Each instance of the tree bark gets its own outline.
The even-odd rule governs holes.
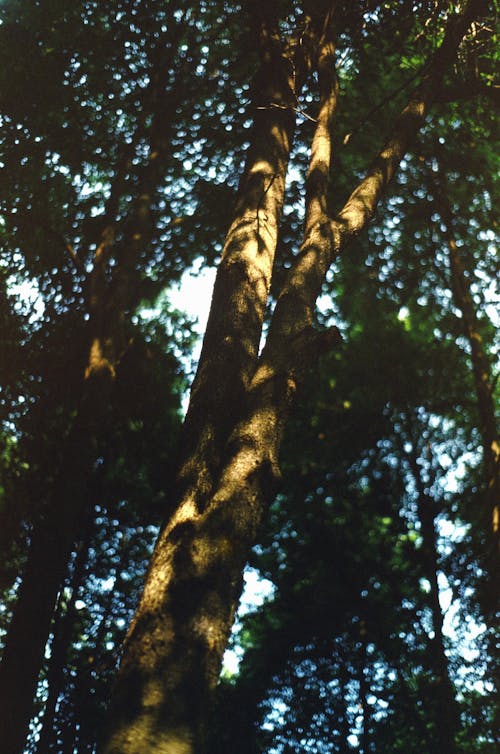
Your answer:
[[[66,440],[63,468],[59,472],[56,490],[44,517],[34,529],[26,568],[5,642],[0,669],[0,696],[3,701],[3,713],[0,719],[0,737],[5,754],[19,754],[23,749],[33,708],[38,678],[50,629],[58,593],[65,576],[72,547],[85,524],[89,491],[85,484],[92,476],[93,445],[90,439],[94,436],[92,419],[100,420],[98,394],[105,402],[107,393],[104,389],[101,373],[99,391],[91,389],[83,396],[76,421]]]
[[[494,382],[492,378],[490,364],[485,350],[480,327],[463,262],[454,232],[453,212],[445,189],[442,185],[436,200],[445,228],[445,237],[447,245],[451,277],[451,288],[455,305],[461,313],[461,321],[463,332],[469,344],[473,375],[479,418],[479,431],[481,436],[483,452],[484,506],[479,517],[485,538],[485,545],[483,557],[485,575],[478,589],[479,600],[487,628],[486,641],[490,655],[488,674],[493,684],[497,686],[499,663],[498,659],[496,629],[498,619],[497,576],[500,557],[500,435],[495,411],[494,394]]]
[[[411,438],[412,450],[406,454],[417,491],[417,509],[421,527],[422,543],[422,563],[425,575],[430,587],[429,595],[432,620],[433,635],[429,645],[430,669],[432,673],[436,701],[439,709],[439,716],[436,715],[434,727],[437,749],[444,754],[457,754],[455,738],[460,729],[460,717],[453,684],[450,677],[445,648],[443,625],[444,621],[439,598],[438,572],[439,572],[436,520],[438,513],[436,502],[427,494],[418,461],[416,447],[416,440]],[[410,431],[410,438],[415,433]]]
[[[191,392],[188,410],[184,426],[179,477],[179,496],[195,494],[199,505],[203,505],[213,491],[220,468],[223,449],[235,424],[235,416],[242,416],[250,382],[255,369],[269,294],[281,213],[283,204],[288,163],[295,127],[295,105],[304,80],[306,64],[302,48],[295,38],[281,44],[274,10],[258,8],[257,20],[261,65],[253,83],[255,113],[250,146],[240,183],[234,217],[227,234],[216,278],[208,321],[198,368]]]
[[[120,309],[114,312],[113,327],[105,316],[107,292],[105,280],[106,263],[113,243],[113,231],[107,226],[94,256],[94,264],[89,283],[89,346],[86,365],[82,367],[82,379],[73,422],[66,437],[61,440],[63,447],[59,469],[54,474],[55,480],[51,498],[46,503],[39,520],[33,529],[27,563],[6,638],[0,666],[0,696],[4,701],[4,713],[0,719],[0,735],[6,754],[18,754],[22,752],[32,714],[35,694],[59,590],[66,576],[71,550],[87,520],[90,494],[89,485],[92,478],[98,440],[106,425],[106,414],[115,378],[115,372],[120,356],[120,344],[123,340]]]
[[[416,92],[396,122],[394,132],[367,175],[336,218],[330,219],[324,201],[326,181],[330,172],[331,132],[337,88],[325,65],[318,122],[313,140],[305,234],[301,253],[291,269],[277,303],[263,352],[258,357],[258,345],[269,288],[285,170],[289,136],[280,119],[260,144],[261,127],[256,124],[258,148],[268,150],[255,162],[250,158],[242,183],[242,197],[229,233],[215,287],[209,321],[185,429],[185,459],[181,467],[177,508],[158,539],[141,600],[127,637],[110,712],[109,728],[100,750],[103,754],[200,754],[204,749],[206,724],[241,587],[242,571],[264,513],[279,480],[278,454],[284,426],[304,371],[316,362],[322,350],[339,343],[338,331],[316,333],[313,328],[315,302],[328,268],[353,235],[361,231],[372,216],[383,191],[424,118],[440,86],[445,69],[454,58],[459,43],[481,3],[471,1],[462,15],[452,17],[442,44]],[[322,59],[332,62],[331,30],[332,16],[328,14],[320,39],[318,74]],[[289,94],[280,89],[273,94],[285,103]],[[265,201],[267,221],[259,210]],[[269,104],[269,123],[275,111]]]
[[[22,751],[33,709],[33,701],[59,589],[65,578],[70,554],[86,516],[89,502],[85,486],[92,475],[97,443],[105,428],[105,417],[113,387],[116,369],[126,348],[126,317],[138,304],[139,289],[137,285],[138,257],[147,245],[152,225],[150,209],[157,186],[161,181],[165,152],[173,131],[170,110],[175,111],[183,92],[183,79],[176,80],[166,96],[165,87],[183,34],[187,29],[183,18],[172,27],[170,44],[166,47],[147,92],[155,107],[149,137],[152,158],[134,176],[130,175],[130,146],[125,144],[116,166],[116,175],[106,207],[104,226],[94,254],[92,270],[86,278],[89,346],[85,363],[81,366],[82,378],[75,400],[75,417],[66,437],[59,439],[64,448],[59,470],[54,473],[55,483],[50,499],[46,501],[41,519],[34,527],[26,566],[6,638],[0,669],[0,698],[6,699],[0,721],[0,737],[6,754],[18,754]],[[120,225],[120,202],[129,190],[137,193],[126,218]],[[71,246],[72,257],[80,273],[82,264]],[[144,125],[140,122],[136,138],[144,137]],[[116,262],[110,274],[109,260],[113,254]],[[194,55],[188,67],[197,67]]]
[[[37,754],[50,754],[54,728],[54,720],[58,700],[63,684],[65,666],[74,625],[75,605],[85,574],[88,557],[88,551],[91,529],[91,523],[87,521],[87,531],[80,543],[77,552],[70,584],[71,594],[63,614],[61,605],[58,606],[58,612],[54,620],[54,627],[50,661],[47,674],[48,690],[48,697],[44,707],[44,711],[40,736],[37,747]]]
[[[440,192],[439,202],[442,218],[446,228],[446,240],[448,247],[451,278],[451,287],[455,304],[462,314],[463,331],[469,343],[475,389],[480,422],[479,426],[483,448],[483,459],[486,494],[486,507],[488,522],[485,527],[487,534],[489,555],[497,562],[500,546],[500,435],[496,419],[493,395],[494,388],[489,361],[486,354],[473,300],[459,249],[453,231],[453,216],[451,207],[444,194]]]

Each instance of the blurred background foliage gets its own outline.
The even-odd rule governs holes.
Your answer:
[[[158,528],[169,509],[184,396],[189,386],[188,357],[196,340],[189,317],[170,306],[167,292],[195,262],[202,270],[216,264],[230,219],[252,118],[248,88],[258,60],[251,3],[57,0],[5,0],[0,9],[0,247],[0,547],[0,642],[6,642],[13,617],[21,608],[20,584],[40,531],[47,555],[57,547],[74,503],[79,524],[55,578],[57,597],[50,605],[50,631],[32,705],[26,753],[87,754],[94,752],[122,640],[135,605]],[[344,335],[341,350],[324,357],[318,372],[310,375],[289,428],[282,454],[283,483],[248,564],[267,584],[267,599],[240,617],[221,682],[212,728],[212,754],[370,753],[493,754],[498,743],[497,662],[493,646],[494,579],[488,487],[499,480],[491,458],[498,401],[498,261],[494,253],[498,229],[498,89],[493,81],[499,52],[493,8],[473,26],[433,110],[368,231],[332,268],[319,303],[318,323],[335,323]],[[340,206],[367,166],[441,38],[450,2],[343,2],[337,54],[341,96],[330,197],[332,211]],[[316,81],[309,81],[301,98],[272,294],[298,250],[308,152],[316,106]],[[105,296],[101,325],[114,344],[115,379],[84,435],[74,437],[93,322],[92,287],[98,271]],[[310,3],[282,0],[282,34],[303,24]],[[97,270],[98,251],[110,227],[114,238],[103,270]],[[64,517],[53,489],[63,490]]]

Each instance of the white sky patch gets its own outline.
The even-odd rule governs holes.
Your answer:
[[[274,594],[274,586],[272,582],[262,577],[259,571],[253,568],[249,567],[245,570],[244,577],[244,587],[240,603],[239,612],[239,616],[243,616],[257,607],[259,607]]]
[[[183,273],[180,283],[169,289],[168,298],[174,308],[187,313],[191,317],[197,318],[193,330],[199,337],[187,362],[183,364],[187,372],[195,371],[200,356],[203,337],[206,329],[216,272],[216,268],[203,268],[203,260],[199,259],[192,267]],[[189,392],[186,392],[182,400],[182,408],[184,415],[187,410],[189,399]]]
[[[32,324],[37,321],[43,316],[45,309],[45,305],[39,291],[37,281],[35,279],[18,283],[13,280],[7,282],[9,294],[18,299],[14,308],[19,308],[25,311],[31,311],[28,323]]]
[[[199,358],[201,347],[201,339],[206,329],[216,271],[214,268],[203,268],[201,259],[193,267],[187,270],[182,276],[180,284],[172,287],[169,292],[169,299],[174,307],[189,314],[189,316],[197,318],[197,323],[194,329],[201,338],[196,348],[195,359]]]
[[[232,629],[232,634],[237,635],[241,629],[241,623],[239,619],[248,613],[261,607],[264,602],[272,598],[275,590],[273,583],[260,575],[259,571],[253,568],[247,567],[244,573],[244,586],[236,619]],[[243,650],[237,646],[226,650],[223,659],[223,673],[230,675],[235,675],[238,671],[240,662],[243,656]]]

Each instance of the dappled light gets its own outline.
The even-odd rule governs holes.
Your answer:
[[[495,19],[486,3],[257,0],[241,3],[140,0],[4,1],[0,8],[0,553],[0,750],[12,754],[493,754],[499,664],[495,646],[500,497],[497,358],[498,292],[494,198],[499,192]]]

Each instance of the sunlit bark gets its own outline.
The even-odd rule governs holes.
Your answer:
[[[277,303],[263,353],[258,357],[258,345],[269,288],[291,131],[291,113],[281,108],[290,95],[288,79],[283,76],[281,87],[268,93],[281,98],[265,117],[266,129],[256,120],[255,141],[248,160],[234,222],[230,228],[214,293],[210,317],[186,425],[185,460],[181,473],[177,507],[157,541],[141,601],[127,637],[111,710],[108,732],[100,751],[104,754],[198,754],[204,750],[205,728],[241,586],[242,570],[264,514],[279,480],[278,454],[285,424],[303,373],[316,362],[322,350],[331,348],[340,340],[337,332],[316,333],[313,327],[315,303],[328,268],[353,235],[363,230],[438,91],[445,71],[481,3],[472,0],[462,15],[451,17],[443,44],[426,70],[423,81],[396,122],[394,132],[371,169],[336,218],[329,217],[326,205],[326,188],[331,162],[331,132],[337,92],[333,66],[333,17],[328,15],[319,31],[320,113],[312,148],[305,236],[300,255],[291,269]],[[280,114],[270,132],[273,110]]]
[[[192,490],[199,506],[211,495],[220,465],[220,457],[237,414],[242,412],[249,384],[255,369],[269,291],[283,203],[288,162],[295,126],[295,106],[304,78],[305,63],[303,50],[295,37],[281,43],[274,11],[271,6],[265,11],[261,9],[256,18],[262,62],[253,85],[255,94],[253,103],[254,123],[247,160],[240,182],[234,218],[227,234],[217,273],[210,312],[197,374],[193,384],[183,435],[183,444],[179,483],[186,495]]]
[[[144,593],[128,637],[120,674],[108,751],[185,751],[200,747],[208,699],[217,684],[219,669],[241,584],[241,571],[261,517],[263,476],[272,477],[266,449],[260,442],[265,432],[274,432],[273,420],[257,405],[231,443],[235,450],[216,487],[221,453],[238,415],[243,415],[249,403],[249,384],[254,372],[271,279],[290,148],[294,128],[298,59],[292,59],[293,43],[282,47],[268,18],[262,20],[261,38],[264,62],[257,75],[258,93],[252,143],[240,187],[235,216],[228,233],[218,272],[206,335],[185,424],[183,462],[179,476],[180,503],[157,543]]]
[[[455,55],[461,39],[474,17],[480,9],[480,2],[469,2],[462,15],[451,18],[443,42],[428,67],[422,81],[396,120],[392,132],[364,178],[354,190],[339,213],[333,218],[319,208],[325,205],[321,202],[311,202],[309,216],[309,235],[305,238],[301,253],[290,271],[280,294],[271,325],[267,343],[280,342],[292,333],[306,332],[313,320],[316,301],[327,272],[335,258],[343,252],[351,240],[364,229],[372,218],[382,195],[414,137],[423,123],[430,107],[441,89],[444,74]],[[326,120],[333,117],[336,91],[334,82],[330,82],[330,102],[323,112]],[[331,146],[326,147],[328,127],[322,129],[320,142],[318,128],[315,135],[319,143],[323,143],[323,153],[330,159]]]

